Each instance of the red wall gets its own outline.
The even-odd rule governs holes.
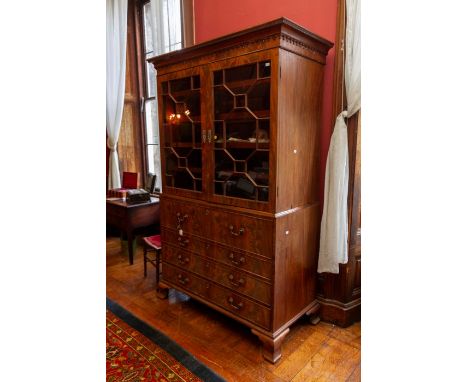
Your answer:
[[[194,0],[195,26],[195,43],[199,43],[269,21],[281,17],[285,17],[332,42],[335,42],[337,0]],[[325,69],[325,77],[322,116],[321,159],[321,187],[322,193],[321,197],[323,200],[323,187],[327,152],[335,118],[331,115],[332,99],[333,74],[335,50],[333,47],[328,54]]]

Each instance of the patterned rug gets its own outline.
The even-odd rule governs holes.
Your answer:
[[[107,298],[106,323],[106,368],[107,382],[115,382],[119,381],[132,382],[140,381],[175,382],[183,381],[192,382],[220,382],[224,380],[186,351],[162,333],[149,326],[115,303]]]

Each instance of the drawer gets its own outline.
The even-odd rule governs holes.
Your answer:
[[[201,207],[195,204],[189,204],[174,200],[163,199],[160,202],[160,212],[161,226],[169,228],[175,231],[183,230],[184,234],[195,234],[204,237],[208,237],[210,233],[209,230],[210,225],[206,217],[209,213],[207,209]]]
[[[168,281],[182,290],[184,289],[188,291],[206,298],[209,296],[210,288],[210,282],[191,273],[181,269],[173,266],[167,263],[163,263],[162,267],[161,280],[164,281]]]
[[[271,285],[263,281],[257,279],[243,272],[237,271],[233,268],[220,265],[213,266],[213,267],[210,279],[234,291],[250,297],[267,305],[271,305]]]
[[[197,276],[192,273],[164,262],[162,272],[162,281],[166,280],[178,289],[187,291],[200,296],[209,301],[231,312],[236,315],[252,322],[266,329],[270,329],[270,323],[271,313],[270,309],[252,301],[230,290]]]
[[[273,220],[252,217],[245,215],[212,209],[209,213],[211,220],[211,237],[218,242],[234,248],[240,249],[256,253],[270,258],[274,258],[274,248],[273,244],[274,238],[274,224]]]
[[[273,273],[273,261],[262,258],[253,256],[247,252],[241,251],[235,249],[210,242],[185,233],[182,237],[175,231],[165,228],[161,228],[162,242],[171,244],[177,247],[197,254],[206,256],[226,265],[235,267],[243,271],[271,280]]]
[[[163,262],[167,262],[180,267],[186,270],[200,275],[225,286],[232,290],[250,297],[267,305],[271,305],[271,285],[253,277],[232,267],[228,267],[186,251],[173,247],[170,245],[163,246],[162,255]]]
[[[184,236],[193,234],[206,239],[231,247],[259,254],[270,258],[274,258],[274,221],[269,219],[251,216],[224,210],[212,206],[208,207],[204,207],[194,203],[181,202],[177,200],[165,199],[161,199],[161,226],[172,230],[175,232],[182,230]]]
[[[171,244],[181,249],[183,249],[200,254],[205,254],[210,245],[205,241],[186,233],[181,236],[175,231],[165,228],[161,228],[161,235],[163,247],[165,243]]]
[[[273,261],[264,259],[250,255],[248,252],[239,251],[235,249],[218,245],[212,245],[208,244],[206,251],[206,256],[226,265],[234,267],[237,269],[271,280],[273,275]]]
[[[270,309],[247,299],[238,294],[212,283],[210,294],[210,300],[214,303],[220,306],[234,314],[258,325],[268,330],[270,329],[270,323],[271,313]]]

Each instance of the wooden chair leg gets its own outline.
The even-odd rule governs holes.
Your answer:
[[[156,250],[156,286],[157,290],[159,288],[160,270],[160,251],[162,250],[158,249],[160,250]]]

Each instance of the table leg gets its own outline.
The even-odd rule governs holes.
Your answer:
[[[127,232],[127,240],[128,246],[129,264],[132,265],[133,265],[133,244],[134,236],[132,231],[130,230],[128,231]]]

